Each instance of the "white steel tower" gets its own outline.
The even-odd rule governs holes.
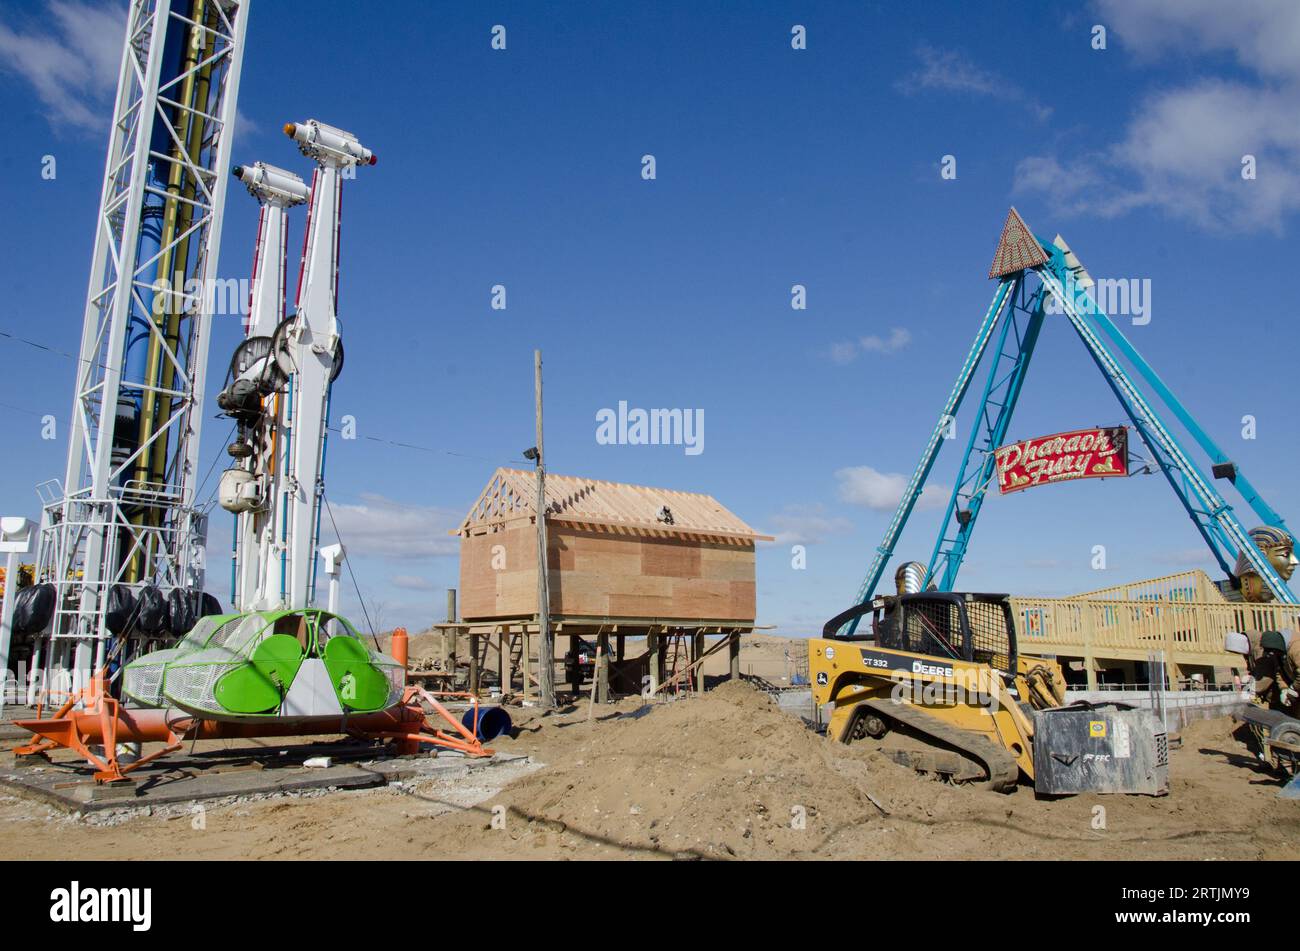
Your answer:
[[[344,365],[337,299],[342,179],[351,177],[357,165],[374,165],[376,157],[348,132],[312,120],[285,126],[285,131],[317,165],[309,195],[308,215],[294,314],[283,319],[283,295],[273,286],[275,273],[283,273],[284,209],[308,197],[300,179],[290,173],[261,164],[235,172],[263,205],[262,230],[256,255],[256,269],[266,279],[255,284],[249,335],[236,351],[218,405],[237,423],[240,433],[228,451],[239,462],[223,473],[220,490],[221,507],[237,514],[234,559],[234,603],[240,611],[308,608],[314,604],[331,386]]]
[[[218,402],[240,421],[239,434],[228,450],[238,465],[222,476],[222,505],[235,512],[234,561],[232,568],[232,606],[237,610],[255,609],[259,587],[274,559],[277,546],[277,508],[269,504],[265,486],[274,471],[283,395],[279,392],[286,380],[268,359],[276,332],[281,329],[285,316],[287,228],[288,209],[309,200],[310,191],[298,175],[260,162],[252,166],[236,167],[234,174],[261,205],[254,258],[249,317],[246,324],[246,341],[237,349],[230,368],[230,383],[243,379],[240,388],[247,393],[252,414],[240,413],[240,405],[230,403],[235,391],[224,390]],[[258,388],[257,381],[263,380],[273,384]]]

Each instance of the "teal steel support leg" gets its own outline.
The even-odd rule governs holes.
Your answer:
[[[1004,321],[995,358],[990,366],[978,416],[972,426],[962,463],[928,567],[927,576],[940,591],[952,591],[995,469],[994,451],[1004,442],[1044,320],[1045,293],[1040,287],[1026,307],[1013,302]],[[1029,315],[1022,334],[1016,318],[1017,309]],[[979,458],[972,467],[972,458],[978,451]],[[1011,360],[1011,367],[1004,370],[1005,360]],[[1008,341],[1014,343],[1014,350],[1008,351]],[[1023,280],[1017,293],[1024,294]],[[982,432],[983,440],[976,446]]]
[[[956,381],[902,497],[865,578],[857,593],[855,604],[863,603],[871,598],[905,524],[912,511],[941,448],[944,437],[956,415],[1001,314],[1015,287],[1023,277],[1018,274],[1013,278],[1007,278],[1001,281]],[[858,618],[844,628],[848,635],[857,630]]]
[[[1121,402],[1132,411],[1133,418],[1145,420],[1154,442],[1163,450],[1171,465],[1178,470],[1195,505],[1188,507],[1190,511],[1200,510],[1206,514],[1206,521],[1228,546],[1235,548],[1264,580],[1278,601],[1289,604],[1298,604],[1296,597],[1252,540],[1231,507],[1199,469],[1102,340],[1097,328],[1101,323],[1095,316],[1104,314],[1086,291],[1073,298],[1065,290],[1071,275],[1059,250],[1052,247],[1050,261],[1036,269],[1050,290],[1061,302],[1066,315],[1106,376],[1124,396]],[[1123,334],[1107,319],[1110,333],[1123,340]],[[1148,379],[1159,396],[1172,398],[1166,387],[1163,393]]]
[[[1102,363],[1083,340],[1085,348],[1095,363],[1151,455],[1153,461],[1159,468],[1226,576],[1231,575],[1234,569],[1235,551],[1206,512],[1201,511],[1194,505],[1181,472],[1164,451],[1145,420],[1139,416],[1122,391],[1110,377]]]
[[[1230,458],[1224,453],[1114,322],[1093,303],[1089,315],[1136,370],[1210,458],[1213,465],[1231,462]],[[1289,532],[1281,515],[1273,509],[1238,468],[1232,481],[1239,493],[1264,523]]]

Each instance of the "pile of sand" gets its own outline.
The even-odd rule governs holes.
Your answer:
[[[576,735],[546,768],[512,785],[495,802],[508,807],[507,831],[527,845],[545,846],[547,837],[560,834],[588,847],[611,845],[630,851],[685,853],[708,857],[758,857],[795,854],[815,849],[832,830],[831,823],[848,816],[863,818],[879,813],[855,781],[835,768],[832,747],[782,711],[764,694],[743,683],[727,683],[701,698],[626,710],[613,719],[546,726]]]
[[[1291,804],[1275,801],[1276,785],[1256,790],[1239,760],[1211,770],[1225,753],[1175,751],[1171,797],[1099,796],[1042,799],[1026,786],[1010,794],[953,786],[916,775],[862,743],[848,746],[827,742],[745,683],[726,684],[703,696],[625,713],[589,724],[579,717],[565,724],[544,718],[544,729],[571,734],[562,745],[537,752],[548,766],[514,783],[474,813],[451,817],[425,848],[435,851],[449,834],[475,857],[659,856],[680,858],[889,857],[1143,858],[1280,857],[1287,846],[1268,832],[1271,823],[1300,834],[1300,818]],[[505,807],[505,829],[494,828],[489,817],[493,806]],[[1226,738],[1230,723],[1199,728]],[[1243,795],[1254,801],[1243,809]]]

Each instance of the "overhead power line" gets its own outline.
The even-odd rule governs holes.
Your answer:
[[[426,446],[402,440],[364,434],[356,438],[394,447],[485,462],[495,465],[528,465],[527,461],[520,459],[509,459],[503,463],[489,457],[443,448]],[[0,337],[58,356],[80,363],[82,359],[76,355],[8,331],[0,330]],[[42,416],[46,415],[5,404],[0,404],[16,411]],[[330,432],[341,435],[341,430],[336,427],[329,427]],[[109,369],[101,364],[101,368]]]

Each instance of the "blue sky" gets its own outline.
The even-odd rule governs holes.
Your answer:
[[[1298,432],[1291,369],[1298,355],[1290,284],[1300,192],[1300,20],[1290,0],[996,4],[776,3],[258,3],[251,10],[234,158],[308,171],[279,126],[309,116],[354,131],[380,158],[345,194],[341,291],[347,366],[335,389],[334,415],[354,414],[360,435],[428,447],[413,450],[366,438],[331,441],[327,490],[367,600],[381,604],[386,624],[437,620],[458,571],[453,528],[497,465],[515,463],[532,440],[532,349],[545,352],[547,461],[555,472],[711,493],[753,526],[779,537],[758,554],[760,622],[801,635],[849,604],[956,373],[995,287],[985,276],[1007,206],[1014,204],[1039,234],[1062,232],[1094,276],[1151,281],[1151,323],[1125,327],[1136,345],[1284,516],[1292,515]],[[0,108],[8,122],[0,154],[0,260],[6,288],[0,330],[72,353],[77,345],[120,35],[120,5],[0,2]],[[1063,485],[989,500],[959,583],[968,588],[1058,595],[1214,563],[1162,478]],[[5,513],[37,515],[35,483],[62,474],[67,442],[39,439],[41,414],[68,419],[73,361],[0,336],[0,495]],[[1120,410],[1072,332],[1048,323],[1011,433],[1016,438],[1122,420]],[[618,405],[704,410],[706,447],[598,445],[596,412]],[[221,273],[247,276],[257,206],[232,187],[225,220]],[[209,587],[225,599],[229,521],[219,512],[211,531]],[[897,555],[927,560],[940,513],[915,514]],[[213,387],[239,334],[237,318],[219,318],[213,333]],[[931,481],[950,488],[961,447],[948,446]],[[229,424],[207,422],[203,458],[214,458]],[[791,285],[807,286],[807,310],[791,309]],[[507,286],[507,310],[490,308],[492,285]],[[807,545],[807,569],[791,568],[791,545]],[[57,180],[40,178],[44,155],[58,157]],[[493,25],[506,26],[507,50],[490,49]],[[791,49],[793,25],[807,27],[807,49]],[[1107,570],[1090,568],[1096,544],[1107,546]],[[642,155],[655,155],[656,180],[642,180]],[[1241,179],[1244,154],[1256,156],[1257,179]],[[1257,418],[1257,439],[1240,438],[1245,414]],[[956,157],[956,179],[940,177],[943,155]],[[1095,24],[1107,27],[1105,50],[1091,48]]]

